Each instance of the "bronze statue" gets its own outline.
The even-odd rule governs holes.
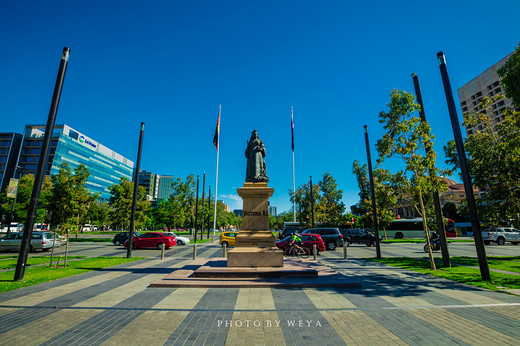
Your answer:
[[[256,130],[252,131],[250,141],[249,139],[245,153],[247,160],[246,178],[246,182],[268,182],[269,180],[266,171],[266,166],[264,160],[266,150],[262,140],[259,139],[258,134]]]

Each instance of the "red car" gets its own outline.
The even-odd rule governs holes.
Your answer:
[[[317,252],[324,251],[326,250],[325,245],[320,235],[316,234],[299,234],[299,237],[302,239],[301,246],[309,250],[312,255],[313,244],[316,244]],[[292,236],[288,236],[283,239],[276,242],[276,246],[282,250],[286,248],[291,237]]]
[[[176,245],[176,241],[174,237],[165,235],[162,233],[153,232],[149,233],[145,233],[133,238],[133,248],[156,248],[161,249],[161,245],[164,244],[166,250],[167,249]],[[128,247],[128,240],[124,242],[124,247]]]

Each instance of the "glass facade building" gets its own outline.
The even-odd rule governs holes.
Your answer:
[[[173,190],[172,185],[174,181],[174,177],[172,176],[162,175],[164,176],[159,176],[159,184],[158,195],[157,200],[159,201],[163,200],[168,199],[171,194],[173,193]]]
[[[109,185],[118,184],[122,176],[132,181],[134,163],[126,158],[66,125],[56,125],[53,133],[44,175],[54,175],[58,173],[60,165],[66,162],[73,171],[81,164],[85,165],[90,173],[86,186],[93,193],[99,193],[102,200],[110,199]],[[29,174],[35,174],[41,149],[45,129],[45,125],[26,125],[24,133],[23,145],[20,157],[19,165],[25,168]]]
[[[19,151],[22,140],[22,135],[17,133],[0,133],[0,188],[1,192],[4,192],[8,185],[11,178],[15,176],[15,171],[16,163],[18,159]],[[17,178],[20,172],[16,172],[16,176]]]

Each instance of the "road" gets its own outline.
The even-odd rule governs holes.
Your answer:
[[[70,242],[68,253],[72,256],[126,256],[126,249],[121,246],[116,247],[111,243],[91,242],[93,243],[81,242]],[[390,243],[388,244],[381,244],[381,253],[382,257],[403,257],[418,258],[427,256],[423,249],[424,243]],[[503,246],[492,244],[485,247],[487,256],[516,256],[520,254],[520,247],[508,243]],[[357,259],[376,257],[376,251],[375,247],[368,247],[364,245],[355,244],[346,248],[348,258]],[[474,243],[449,243],[449,250],[450,257],[457,256],[477,257]],[[154,249],[134,249],[132,253],[134,257],[160,257],[160,250]],[[169,258],[170,257],[188,248],[193,249],[193,244],[182,246],[176,246],[164,251]],[[42,252],[30,253],[30,256],[50,255],[50,252]],[[343,254],[343,248],[338,248],[334,253]],[[435,257],[441,257],[440,250],[433,253]],[[216,249],[221,247],[218,244],[208,245]]]

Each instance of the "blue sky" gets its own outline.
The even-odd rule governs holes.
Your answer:
[[[288,194],[292,186],[290,107],[294,106],[296,186],[307,183],[311,175],[315,183],[328,171],[338,181],[347,209],[358,200],[358,187],[351,168],[354,160],[366,163],[363,125],[368,125],[373,161],[376,157],[375,143],[384,133],[377,114],[386,108],[392,88],[413,91],[412,71],[419,76],[428,120],[436,137],[435,148],[439,156],[439,165],[445,165],[441,147],[453,137],[436,56],[437,51],[445,51],[452,87],[454,91],[514,50],[520,39],[518,20],[520,1],[362,1],[134,1],[12,1],[0,0],[0,31],[2,35],[2,49],[0,53],[0,92],[1,132],[22,132],[25,124],[38,124],[46,122],[62,49],[66,46],[72,49],[56,123],[65,123],[131,160],[136,160],[140,121],[146,122],[141,168],[158,174],[185,177],[191,173],[201,175],[206,172],[206,183],[215,191],[216,150],[212,143],[219,103],[222,107],[218,195],[233,209],[242,207],[236,191],[245,181],[245,146],[252,130],[257,130],[267,149],[266,164],[271,186],[276,190],[270,201],[280,212],[292,208]],[[396,161],[384,166],[394,171],[400,168]]]

